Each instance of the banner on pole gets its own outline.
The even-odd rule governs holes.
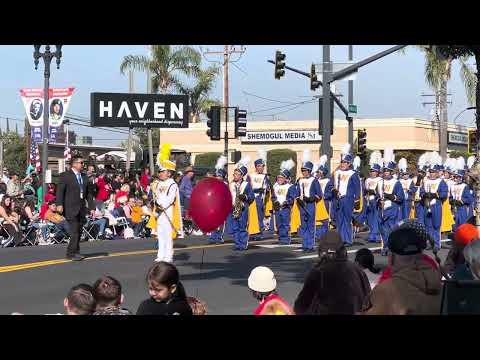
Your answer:
[[[71,97],[75,87],[69,87],[67,88],[53,88],[49,89],[49,126],[56,129],[62,125],[64,117],[67,112]],[[44,89],[32,88],[24,88],[19,90],[29,123],[31,127],[40,127],[43,125],[44,101]]]

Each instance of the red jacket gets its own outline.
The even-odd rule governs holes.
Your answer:
[[[141,186],[144,191],[146,192],[149,184],[149,176],[145,173],[143,173],[140,179]]]
[[[97,190],[96,200],[99,201],[106,201],[109,197],[110,193],[109,189],[109,185],[105,182],[105,180],[103,176],[102,176],[97,179],[97,184],[98,192]]]
[[[255,311],[253,315],[293,315],[293,311],[287,302],[277,295],[276,294],[272,294],[265,298],[264,300]]]
[[[384,281],[388,279],[392,276],[392,270],[391,266],[387,266],[382,273],[377,283],[377,285]],[[423,261],[424,260],[431,265],[434,269],[438,270],[440,268],[439,267],[436,261],[429,256],[425,254],[422,254]]]

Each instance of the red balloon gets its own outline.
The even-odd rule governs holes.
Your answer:
[[[225,183],[215,178],[205,178],[197,183],[194,187],[190,199],[190,207],[189,211],[196,225],[204,232],[209,232],[217,228],[224,223],[228,215],[232,209],[232,198],[229,189]]]

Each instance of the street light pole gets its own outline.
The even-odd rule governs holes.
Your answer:
[[[62,55],[61,49],[63,45],[56,45],[56,51],[52,53],[50,50],[50,45],[46,45],[44,53],[40,52],[41,45],[34,45],[34,58],[35,70],[39,69],[38,68],[39,59],[42,58],[44,62],[44,91],[43,118],[44,118],[43,125],[43,135],[42,158],[42,184],[43,196],[47,195],[46,173],[48,165],[48,140],[49,118],[49,88],[50,68],[51,62],[54,57],[56,58],[57,69],[59,69]]]
[[[322,84],[322,97],[323,103],[322,110],[322,117],[323,121],[322,126],[323,127],[322,131],[321,154],[323,155],[327,155],[327,165],[331,170],[331,159],[332,155],[331,150],[331,144],[330,140],[331,134],[331,122],[330,115],[331,117],[330,102],[331,97],[330,90],[331,73],[330,50],[330,45],[323,45],[323,66],[322,73],[323,71]]]
[[[453,121],[454,125],[456,125],[456,121],[460,115],[461,115],[465,112],[469,110],[473,110],[477,108],[474,106],[470,107],[468,107],[460,112],[454,119]]]

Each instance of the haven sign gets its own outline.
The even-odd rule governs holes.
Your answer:
[[[158,128],[187,128],[189,123],[188,118],[188,96],[184,95],[139,94],[125,93],[97,93],[91,93],[91,125],[99,127],[135,127]]]

